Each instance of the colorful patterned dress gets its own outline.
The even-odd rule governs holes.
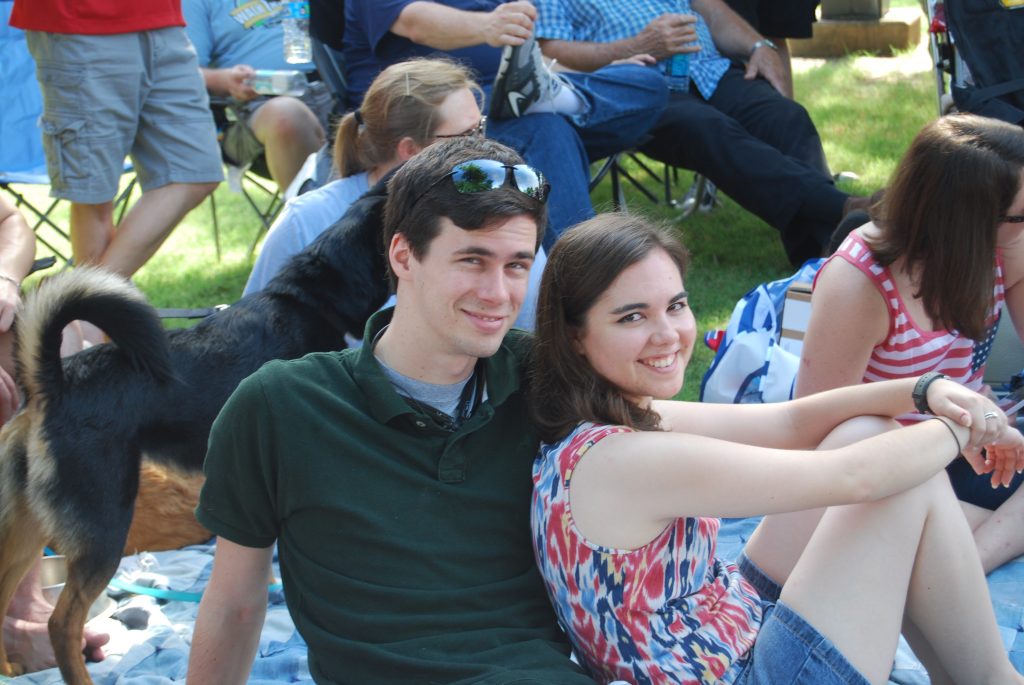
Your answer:
[[[583,662],[600,683],[619,679],[638,684],[680,683],[691,684],[733,683],[742,671],[762,621],[762,604],[755,590],[741,576],[736,566],[714,558],[719,521],[715,518],[679,518],[644,547],[631,551],[606,548],[587,541],[574,524],[569,501],[569,489],[574,468],[592,445],[611,434],[630,430],[623,427],[583,423],[559,443],[542,445],[533,470],[534,488],[531,517],[535,555],[557,614]]]

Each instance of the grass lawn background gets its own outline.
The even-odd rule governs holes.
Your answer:
[[[898,160],[919,128],[937,114],[936,95],[925,36],[920,47],[888,59],[854,55],[832,60],[794,60],[796,97],[808,110],[817,125],[833,172],[850,171],[858,176],[857,180],[840,182],[846,191],[867,194],[884,185]],[[792,273],[774,230],[721,194],[722,204],[709,214],[698,213],[680,222],[677,209],[651,203],[627,187],[627,208],[667,220],[677,226],[694,257],[686,283],[702,335],[706,330],[724,327],[738,298],[756,284]],[[215,193],[221,256],[216,255],[211,203],[206,201],[188,215],[153,259],[134,278],[147,297],[158,307],[202,307],[237,300],[253,263],[249,250],[260,224],[241,196],[222,184]],[[681,398],[696,399],[701,378],[713,355],[699,341]],[[608,179],[591,196],[598,211],[611,207]],[[680,198],[690,184],[691,174],[682,170],[673,192]],[[27,189],[32,199],[45,202],[45,190]],[[917,6],[914,0],[892,0],[892,6]],[[658,193],[657,181],[647,179],[645,186]],[[66,226],[66,210],[58,220]]]

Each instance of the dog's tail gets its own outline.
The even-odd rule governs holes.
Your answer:
[[[170,380],[173,376],[167,337],[156,311],[135,287],[118,275],[95,268],[78,267],[45,280],[36,290],[29,294],[17,320],[17,352],[18,375],[28,397],[56,392],[64,385],[64,375],[60,352],[63,329],[74,320],[86,320],[102,329],[133,367],[150,374],[158,380]]]

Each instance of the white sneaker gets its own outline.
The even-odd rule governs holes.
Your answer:
[[[559,76],[553,73],[544,61],[539,47],[531,35],[521,46],[506,46],[503,50],[499,67],[493,86],[489,111],[489,118],[496,120],[522,117],[531,106],[538,102],[553,102],[563,88],[568,87]]]

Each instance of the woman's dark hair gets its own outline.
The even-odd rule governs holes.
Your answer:
[[[584,328],[589,310],[624,270],[658,250],[664,251],[679,267],[680,275],[685,275],[689,254],[672,231],[643,217],[622,213],[606,213],[577,225],[562,235],[548,257],[540,289],[533,355],[530,366],[531,414],[543,440],[550,442],[562,438],[582,421],[622,425],[642,430],[659,430],[660,416],[625,399],[618,388],[595,372],[586,359],[575,350],[573,342]]]
[[[1024,131],[1018,126],[970,114],[957,114],[936,119],[921,130],[900,162],[873,218],[880,229],[880,237],[868,241],[875,259],[885,267],[902,258],[909,273],[920,274],[919,289],[913,296],[921,297],[928,316],[948,330],[955,330],[976,341],[984,336],[985,320],[992,305],[997,228],[1021,187],[1021,174],[1024,169]]]

